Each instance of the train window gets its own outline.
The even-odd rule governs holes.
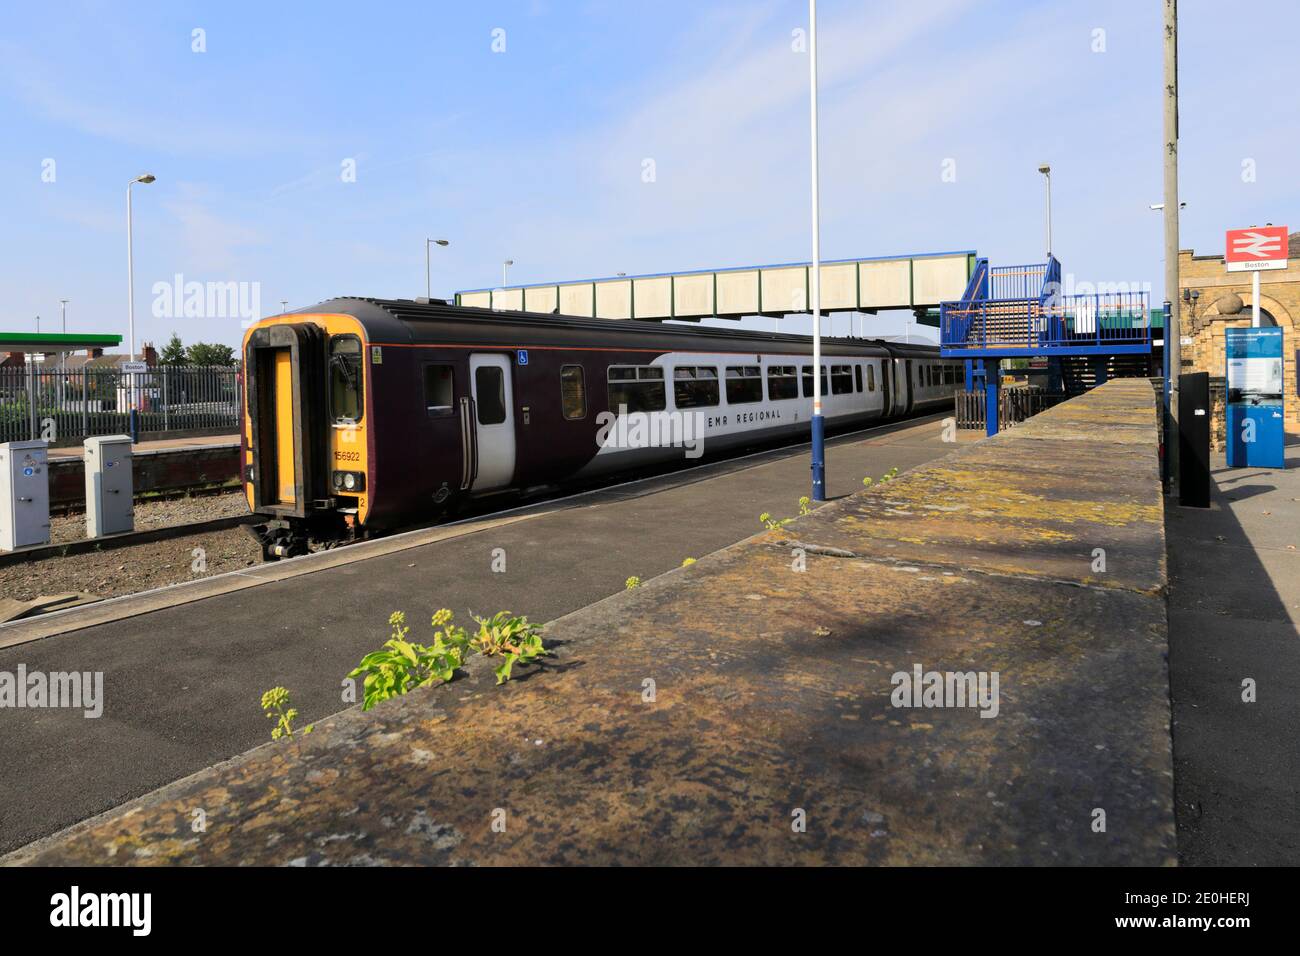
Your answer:
[[[581,365],[564,365],[560,370],[561,403],[563,416],[567,421],[586,418],[586,400],[584,371]]]
[[[795,366],[768,366],[768,390],[769,398],[774,401],[779,400],[795,399],[799,397],[799,391],[798,380]]]
[[[853,384],[851,366],[845,365],[831,365],[831,394],[842,394],[853,393]]]
[[[860,393],[863,391],[863,373],[861,365],[854,365],[856,391]]]
[[[475,387],[478,423],[482,425],[493,425],[505,422],[507,415],[505,403],[503,370],[497,366],[480,366],[475,371]]]
[[[920,386],[924,384],[924,380],[923,376],[925,367],[922,365],[917,365],[917,385]]]
[[[430,416],[449,415],[454,411],[454,376],[452,366],[441,364],[429,364],[424,367],[424,393],[427,412]]]
[[[761,402],[763,398],[762,377],[761,368],[757,366],[726,367],[726,395],[728,404],[736,404]]]
[[[813,390],[812,367],[807,365],[802,367],[803,394],[805,398],[809,398],[813,397]],[[823,397],[829,393],[826,366],[822,365],[820,372],[820,390]]]
[[[682,366],[674,369],[674,395],[675,405],[679,409],[714,406],[718,405],[720,400],[717,369],[713,367],[698,366]]]
[[[363,414],[362,365],[361,361],[362,349],[360,339],[354,335],[339,335],[332,338],[330,344],[329,374],[330,388],[330,410],[333,423],[354,423],[360,421]]]
[[[868,364],[867,371],[867,387],[868,391],[873,392],[875,391],[875,385],[874,366]]]
[[[662,411],[666,409],[666,394],[663,369],[655,366],[616,366],[608,368],[608,391],[609,409],[617,414]]]

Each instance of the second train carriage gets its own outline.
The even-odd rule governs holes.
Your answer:
[[[258,528],[268,558],[303,554],[313,542],[333,542],[426,519],[469,497],[582,479],[806,434],[812,410],[812,339],[794,335],[486,310],[423,301],[340,298],[257,322],[245,335],[244,485],[250,508],[268,520]],[[821,386],[827,427],[852,425],[948,407],[962,377],[961,364],[942,360],[933,347],[864,340],[825,339],[822,348]]]

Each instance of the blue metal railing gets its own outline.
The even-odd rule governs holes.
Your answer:
[[[1038,263],[993,268],[990,273],[990,293],[986,298],[996,300],[1007,300],[1035,298],[1042,295],[1047,264]]]
[[[1054,293],[1039,296],[942,303],[940,319],[941,346],[955,349],[1068,351],[1082,349],[1096,350],[1105,347],[1151,347],[1151,313],[1146,292],[1062,296]]]

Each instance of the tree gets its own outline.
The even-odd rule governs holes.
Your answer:
[[[159,359],[159,364],[165,366],[173,366],[186,364],[186,350],[178,334],[173,332],[169,340],[160,354]]]
[[[233,367],[236,363],[234,350],[229,346],[223,344],[198,342],[188,347],[186,351],[186,358],[189,364],[199,366]]]

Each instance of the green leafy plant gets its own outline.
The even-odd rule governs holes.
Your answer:
[[[873,479],[869,476],[862,478],[862,482],[865,487],[870,488],[873,483]]]
[[[265,692],[261,697],[261,706],[267,718],[276,720],[276,724],[271,733],[273,741],[285,737],[293,738],[294,734],[293,724],[298,716],[298,711],[291,704],[289,691],[280,685]],[[309,725],[301,731],[304,735],[312,732],[314,725]]]
[[[629,576],[625,582],[625,587],[627,590],[631,590],[641,586],[641,579],[637,576]]]
[[[769,512],[765,512],[759,515],[760,522],[769,530],[776,530],[791,522],[794,518],[774,519]]]
[[[435,630],[433,642],[427,646],[408,640],[410,631],[403,612],[395,612],[388,618],[393,634],[381,649],[366,655],[347,677],[354,678],[364,675],[363,692],[363,710],[368,710],[378,702],[407,693],[410,689],[449,681],[468,656],[470,641],[465,629],[453,624],[451,611],[444,608],[434,614],[431,623]]]
[[[526,618],[504,610],[489,618],[473,617],[479,628],[473,635],[453,622],[453,613],[444,607],[432,616],[431,625],[434,629],[433,641],[426,646],[409,640],[410,631],[403,612],[395,612],[388,618],[393,634],[380,650],[367,654],[348,676],[354,678],[364,675],[363,710],[369,710],[378,703],[405,694],[415,688],[451,681],[457,671],[475,654],[500,659],[495,669],[498,685],[510,679],[513,666],[518,662],[528,663],[548,653],[542,644],[541,629]]]
[[[498,685],[510,679],[513,665],[517,662],[528,663],[547,653],[543,645],[539,626],[529,622],[527,618],[514,616],[509,611],[502,611],[490,618],[474,618],[480,627],[470,644],[471,649],[486,657],[499,658],[500,662],[495,669]]]
[[[811,499],[807,496],[801,496],[798,501],[799,509],[799,515],[802,516],[807,515],[811,513]]]
[[[683,560],[681,567],[685,568],[690,566],[696,563],[696,559],[692,557],[688,557]]]

